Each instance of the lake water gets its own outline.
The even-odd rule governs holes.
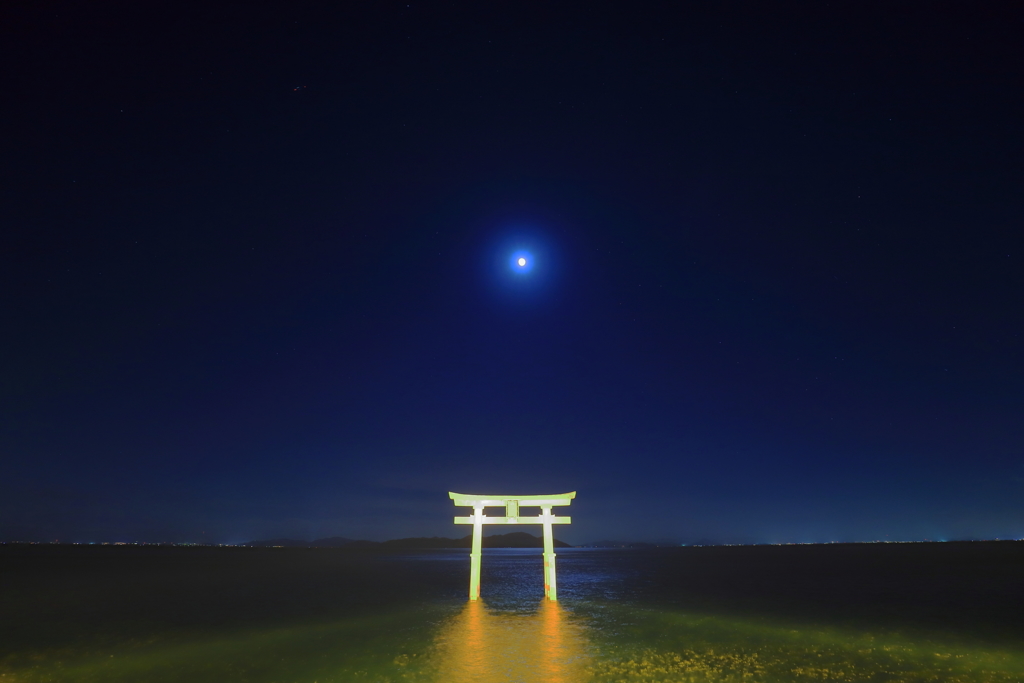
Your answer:
[[[395,553],[325,549],[171,548],[38,546],[0,546],[0,681],[276,682],[395,681],[565,682],[660,681],[793,681],[1024,682],[1024,543],[1000,543],[696,548],[644,550],[558,550],[559,602],[544,600],[540,550],[485,549],[481,601],[467,601],[469,560],[466,549]]]

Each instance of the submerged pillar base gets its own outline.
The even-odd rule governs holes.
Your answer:
[[[544,553],[544,567],[545,589],[545,597],[550,600],[557,600],[556,574],[555,569],[555,553]]]

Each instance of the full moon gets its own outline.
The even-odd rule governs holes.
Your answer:
[[[514,273],[516,277],[524,277],[528,276],[538,263],[531,252],[523,249],[519,249],[507,255],[507,267]]]

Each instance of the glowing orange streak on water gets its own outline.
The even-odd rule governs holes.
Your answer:
[[[543,674],[543,679],[551,683],[565,683],[565,663],[562,659],[565,655],[562,644],[562,625],[563,615],[559,605],[556,601],[545,600],[541,604],[539,617],[541,621],[540,668]]]
[[[566,613],[555,601],[543,600],[536,615],[489,613],[481,600],[469,602],[439,633],[434,658],[439,680],[448,683],[494,683],[512,681],[544,683],[576,683],[585,679],[585,663],[588,647],[582,626],[568,620]]]
[[[464,661],[463,668],[470,679],[482,680],[487,672],[487,652],[484,622],[486,616],[484,605],[481,601],[477,600],[468,603],[463,615],[465,623],[464,634]]]

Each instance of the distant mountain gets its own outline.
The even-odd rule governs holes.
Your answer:
[[[289,539],[273,539],[247,542],[241,545],[252,547],[302,547],[331,548],[343,547],[352,549],[359,548],[406,548],[410,549],[431,548],[470,548],[472,543],[472,534],[456,539],[440,537],[396,539],[382,542],[349,539],[342,537],[333,537],[309,541]],[[504,534],[497,534],[483,537],[482,546],[488,548],[543,548],[543,538],[524,532],[512,532]],[[572,547],[567,543],[554,538],[553,545],[559,548]]]
[[[329,537],[326,538],[315,540],[307,544],[311,547],[341,547],[360,542],[343,537]]]

